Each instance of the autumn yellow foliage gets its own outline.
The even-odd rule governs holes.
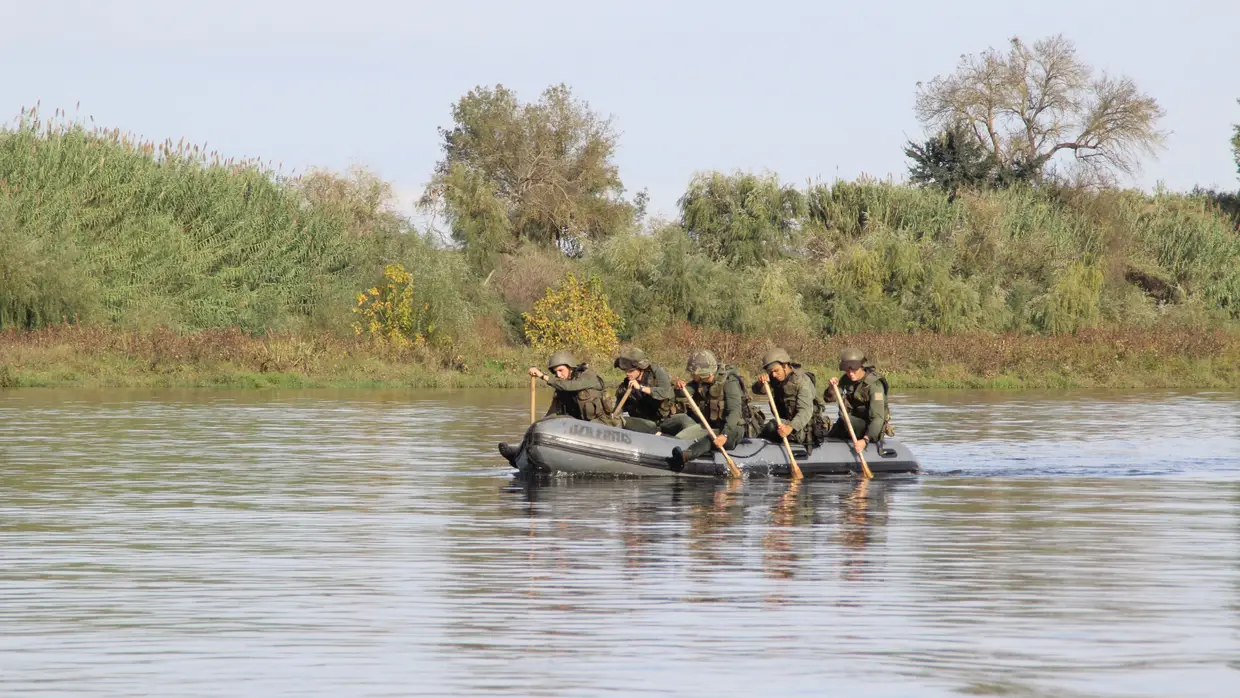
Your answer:
[[[544,296],[536,302],[531,312],[523,314],[525,336],[532,346],[542,351],[571,350],[582,356],[592,358],[609,355],[618,348],[619,342],[616,331],[622,321],[619,315],[611,308],[598,276],[593,276],[584,283],[570,272],[554,288],[549,288]]]
[[[400,264],[386,265],[384,276],[388,283],[382,286],[376,286],[358,294],[353,312],[361,315],[364,322],[353,322],[353,328],[357,335],[368,334],[371,338],[396,348],[425,345],[428,337],[435,332],[434,324],[429,317],[430,303],[416,298],[412,275]]]

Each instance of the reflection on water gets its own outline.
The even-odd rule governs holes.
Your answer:
[[[525,394],[486,391],[285,393],[10,391],[0,399],[0,695],[581,695],[586,694],[789,695],[1227,696],[1240,684],[1240,432],[1237,394],[1109,393],[1037,394],[921,393],[895,402],[898,435],[922,458],[927,474],[901,478],[730,481],[515,478],[493,445],[520,433],[529,414]]]

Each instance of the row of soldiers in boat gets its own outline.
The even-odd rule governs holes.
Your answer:
[[[762,371],[748,387],[737,368],[719,362],[710,350],[697,350],[689,356],[685,369],[689,380],[673,379],[664,367],[650,361],[641,349],[631,348],[621,352],[613,364],[626,375],[610,394],[598,373],[566,351],[553,352],[547,363],[547,372],[531,366],[528,374],[554,389],[554,396],[544,418],[575,418],[644,433],[668,435],[689,443],[674,449],[668,464],[675,468],[716,448],[730,448],[749,437],[801,444],[807,452],[829,439],[850,442],[859,455],[871,443],[881,444],[882,437],[894,434],[890,421],[887,381],[856,347],[842,350],[839,362],[840,377],[832,376],[819,398],[817,379],[781,347],[770,350],[762,357]],[[832,425],[827,406],[843,402],[852,430],[841,418]],[[511,462],[518,454],[519,448],[500,443],[500,452]],[[694,415],[699,414],[715,433],[714,439]],[[778,419],[765,408],[773,402]],[[690,415],[689,399],[698,407]]]

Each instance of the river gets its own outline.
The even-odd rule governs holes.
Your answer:
[[[515,479],[494,443],[518,439],[528,420],[528,395],[520,391],[103,391],[25,389],[0,391],[0,696],[580,696],[584,695],[819,696],[1240,696],[1240,393],[919,391],[892,397],[897,435],[919,455],[926,473],[900,478],[742,481]]]

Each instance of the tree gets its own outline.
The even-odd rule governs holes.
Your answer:
[[[583,240],[610,235],[632,224],[640,214],[646,197],[640,193],[635,204],[622,199],[624,188],[612,159],[618,141],[609,119],[600,118],[583,102],[574,99],[568,86],[560,85],[546,89],[537,103],[520,104],[514,92],[498,84],[495,88],[476,87],[452,106],[454,127],[440,130],[444,154],[420,203],[421,209],[444,216],[451,227],[453,238],[464,245],[475,264],[489,264],[497,253],[514,250],[523,239],[579,254]]]
[[[954,124],[921,144],[907,141],[904,153],[913,161],[909,166],[910,181],[918,185],[936,187],[950,193],[953,199],[960,188],[979,188],[994,185],[996,165],[993,155],[967,133],[964,125]]]
[[[620,343],[615,330],[623,323],[621,319],[611,308],[599,277],[593,275],[584,283],[570,271],[554,288],[548,288],[544,297],[537,302],[531,312],[522,314],[525,325],[524,332],[531,345],[540,351],[571,350],[589,359],[610,355]]]
[[[1237,173],[1240,177],[1240,124],[1235,124],[1233,127],[1234,131],[1231,143],[1233,151],[1233,156],[1237,166]],[[1240,99],[1238,99],[1236,103],[1240,104]]]
[[[696,175],[679,201],[683,226],[694,241],[714,259],[725,260],[744,266],[785,256],[793,244],[799,221],[806,213],[805,196],[793,186],[780,184],[776,175],[760,176],[749,173],[725,174],[714,172]]]
[[[991,48],[981,54],[962,56],[955,73],[934,78],[929,84],[918,83],[915,112],[921,123],[936,130],[959,126],[991,154],[1002,172],[1024,172],[1035,178],[1044,174],[1051,159],[1061,152],[1072,153],[1077,164],[1100,175],[1111,169],[1130,174],[1138,170],[1140,154],[1154,154],[1167,137],[1156,125],[1165,113],[1153,98],[1141,92],[1129,77],[1093,76],[1093,70],[1078,57],[1073,43],[1058,35],[1026,45],[1018,38],[1010,39],[1010,49],[1005,55]]]

